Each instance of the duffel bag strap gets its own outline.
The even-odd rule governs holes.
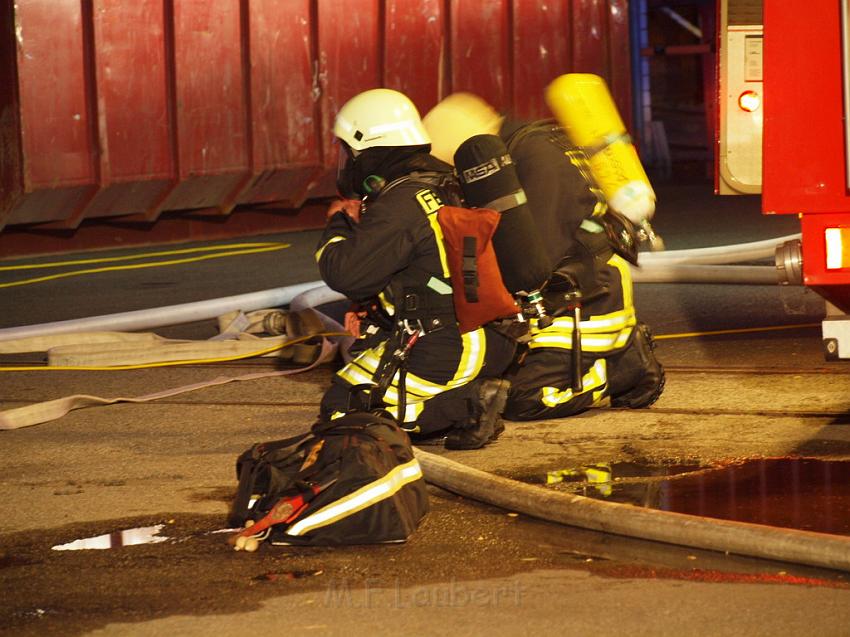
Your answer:
[[[241,455],[237,462],[237,472],[238,482],[237,493],[232,504],[229,516],[229,524],[234,525],[242,524],[247,517],[250,499],[253,494],[257,471],[262,464],[261,457],[267,453],[295,445],[308,437],[311,433],[307,432],[289,438],[262,443],[255,444],[247,451]]]

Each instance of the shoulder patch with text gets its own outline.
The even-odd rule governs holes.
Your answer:
[[[443,204],[439,197],[430,189],[424,189],[417,192],[416,198],[422,208],[427,215],[435,212],[441,208]]]

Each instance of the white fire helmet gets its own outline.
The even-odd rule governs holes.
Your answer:
[[[415,106],[409,98],[398,91],[382,88],[364,91],[347,101],[337,114],[334,126],[334,135],[345,142],[355,151],[361,151],[374,147],[420,146],[429,144],[430,140]]]
[[[460,145],[469,138],[481,134],[498,134],[503,118],[491,105],[476,95],[466,92],[458,92],[446,97],[427,113],[423,120],[423,124],[432,141],[431,154],[448,164],[454,164],[454,155]]]

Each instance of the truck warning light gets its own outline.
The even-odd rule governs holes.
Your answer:
[[[747,112],[753,112],[759,109],[761,105],[761,97],[758,92],[751,90],[743,91],[738,98],[738,104],[741,109]]]

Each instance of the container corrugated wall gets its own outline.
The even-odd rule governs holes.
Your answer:
[[[543,88],[558,75],[569,71],[594,72],[606,77],[626,120],[631,111],[627,0],[184,0],[0,0],[0,228],[25,224],[74,229],[84,220],[129,215],[130,220],[155,221],[163,211],[192,210],[227,216],[237,205],[275,202],[297,209],[308,197],[331,194],[329,167],[335,160],[330,131],[334,113],[351,96],[370,87],[385,86],[406,92],[424,113],[451,91],[468,90],[521,117],[549,116],[543,101]]]

